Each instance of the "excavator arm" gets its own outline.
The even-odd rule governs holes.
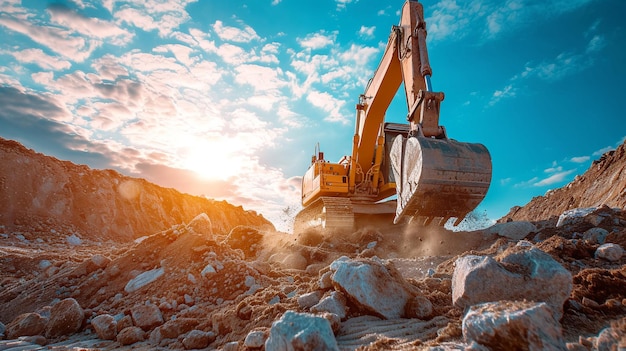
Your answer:
[[[345,156],[337,163],[328,163],[320,151],[312,159],[311,166],[303,178],[302,196],[304,209],[296,218],[296,222],[302,222],[302,218],[323,218],[322,223],[343,223],[343,228],[351,228],[357,213],[369,214],[388,213],[390,200],[380,204],[381,200],[396,194],[394,224],[421,217],[427,223],[438,217],[440,225],[454,216],[456,225],[483,200],[491,180],[491,158],[486,148],[481,144],[463,143],[448,138],[445,128],[439,125],[440,106],[445,94],[432,91],[431,78],[432,73],[426,45],[426,27],[422,4],[415,0],[406,0],[403,6],[399,25],[393,26],[384,52],[378,67],[356,106],[356,122],[351,156]],[[385,114],[403,82],[407,106],[407,125],[385,123]]]

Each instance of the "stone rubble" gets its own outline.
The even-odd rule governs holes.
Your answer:
[[[291,311],[287,311],[283,316],[272,324],[269,336],[265,344],[265,351],[284,351],[307,350],[339,350],[330,322],[325,318],[306,313],[299,313]]]
[[[507,350],[520,349],[532,351],[549,350],[565,350],[565,344],[562,334],[562,330],[558,320],[554,318],[552,309],[544,302],[539,303],[524,301],[501,301],[497,302],[489,302],[472,306],[463,318],[462,327],[465,342],[469,344],[475,343],[490,349],[498,349]]]
[[[572,278],[571,273],[549,255],[534,247],[529,248],[518,245],[502,253],[498,260],[488,256],[467,255],[457,259],[452,280],[452,300],[454,305],[464,309],[480,303],[504,300],[522,300],[526,299],[538,302],[546,302],[553,310],[557,320],[561,317],[564,303],[569,296],[572,289]]]

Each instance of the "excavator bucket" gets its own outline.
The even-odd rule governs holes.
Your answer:
[[[397,194],[397,208],[394,223],[399,223],[418,217],[424,219],[425,224],[437,218],[444,224],[449,218],[456,218],[455,226],[459,224],[469,212],[476,208],[485,196],[490,185],[492,170],[490,154],[484,145],[473,143],[463,143],[450,139],[437,139],[420,136],[404,137],[400,134],[394,140],[390,154],[392,168],[395,178]]]

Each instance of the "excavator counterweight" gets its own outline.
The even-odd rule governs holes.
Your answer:
[[[454,217],[456,225],[483,200],[489,188],[492,171],[490,154],[482,144],[459,142],[448,137],[445,128],[439,124],[440,105],[444,98],[444,93],[432,91],[431,77],[432,73],[426,46],[426,25],[421,4],[416,0],[406,0],[403,6],[399,25],[392,27],[387,46],[376,71],[356,105],[356,122],[351,153],[335,164],[324,160],[323,153],[318,150],[302,180],[302,210],[296,217],[293,231],[298,232],[310,226],[319,226],[326,229],[351,230],[363,220],[380,218],[397,224],[418,218],[429,224],[435,219],[441,224]],[[407,105],[407,124],[385,123],[385,113],[403,82]]]

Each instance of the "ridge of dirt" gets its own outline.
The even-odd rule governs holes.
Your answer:
[[[515,221],[534,221],[547,220],[561,214],[567,210],[578,208],[597,207],[604,205],[619,208],[626,208],[626,142],[614,150],[604,153],[599,159],[594,161],[588,170],[582,175],[575,178],[572,182],[561,188],[549,191],[543,196],[534,197],[530,202],[523,206],[516,206],[510,209],[509,213],[502,217],[498,222]]]
[[[157,186],[144,179],[129,177],[112,170],[96,170],[35,152],[17,142],[0,138],[0,199],[0,225],[11,231],[23,231],[41,237],[46,230],[49,237],[75,234],[82,239],[128,241],[163,230],[176,224],[187,223],[202,212],[209,215],[213,232],[226,233],[239,224],[274,229],[273,225],[259,214],[228,203],[182,193],[174,189]]]
[[[332,263],[343,256],[357,260],[383,262],[393,277],[402,276],[405,290],[418,293],[433,309],[422,320],[406,313],[400,318],[385,320],[353,302],[346,302],[344,318],[328,316],[340,350],[416,350],[463,349],[463,309],[453,304],[453,279],[457,258],[471,254],[499,259],[507,253],[532,245],[550,256],[572,274],[572,290],[563,307],[561,326],[564,339],[573,347],[597,344],[602,330],[612,325],[626,334],[626,254],[611,260],[598,257],[597,252],[602,243],[626,245],[626,211],[603,206],[577,220],[558,226],[555,218],[535,221],[537,230],[526,233],[524,244],[487,230],[455,232],[432,226],[405,225],[361,228],[351,233],[330,233],[312,229],[294,235],[277,232],[260,215],[223,202],[196,198],[109,171],[98,171],[35,153],[14,142],[0,139],[0,159],[11,165],[0,171],[0,196],[6,195],[11,202],[0,206],[0,350],[12,347],[22,350],[175,350],[190,349],[183,340],[194,331],[213,338],[198,349],[263,350],[264,346],[246,346],[246,338],[255,331],[267,338],[273,324],[288,311],[318,313],[299,299],[315,293],[320,299],[337,292],[329,281]],[[24,314],[50,318],[52,307],[71,297],[84,311],[80,332],[59,337],[38,335],[17,338],[9,332]],[[162,319],[158,326],[147,327],[140,338],[128,343],[120,339],[123,331],[139,327],[132,310],[148,306],[156,307]],[[611,171],[595,174],[595,189],[604,189],[603,183],[623,179],[615,170],[626,164],[624,146],[595,163]],[[99,339],[93,320],[104,315],[115,319],[116,337],[110,340]],[[134,200],[119,199],[125,181],[136,183],[142,188]],[[556,192],[560,196],[587,195],[572,185]],[[118,217],[130,223],[127,228],[101,222],[99,215],[113,223]],[[526,272],[510,264],[510,271]],[[25,172],[21,178],[10,173]],[[90,212],[94,217],[76,215]]]

